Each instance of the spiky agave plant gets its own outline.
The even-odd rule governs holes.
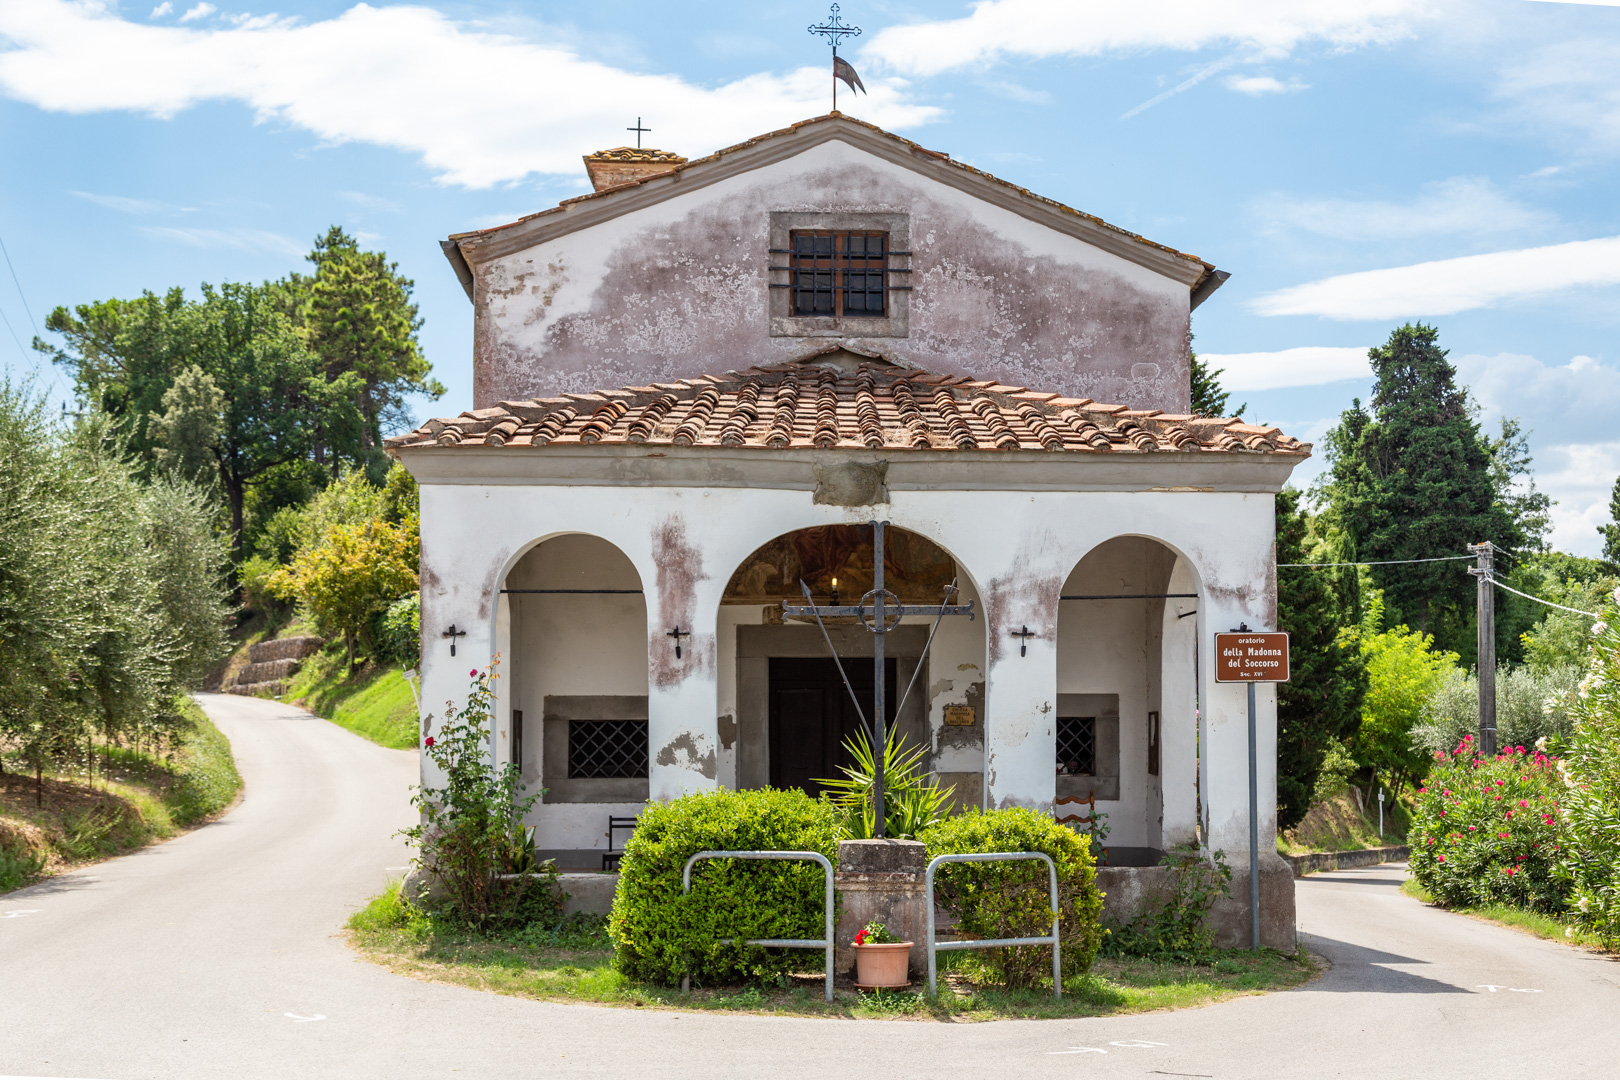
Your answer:
[[[937,779],[923,769],[924,749],[907,744],[894,728],[889,730],[884,751],[883,770],[885,781],[885,836],[894,839],[915,839],[922,830],[946,817],[953,788],[940,786]],[[876,835],[875,789],[876,783],[876,759],[866,731],[862,728],[843,742],[854,764],[842,767],[843,777],[817,780],[843,813],[845,834],[851,839],[870,839]]]

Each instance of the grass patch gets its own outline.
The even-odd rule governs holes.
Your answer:
[[[380,665],[369,663],[351,675],[346,670],[346,661],[341,649],[319,653],[309,658],[294,678],[284,700],[300,705],[320,716],[385,747],[410,750],[417,746],[419,723],[417,706],[409,683],[402,676],[402,669],[398,664]]]
[[[1474,907],[1451,908],[1445,909],[1524,932],[1540,938],[1616,955],[1620,954],[1606,948],[1598,936],[1575,926],[1558,917],[1530,911],[1504,904],[1491,904]],[[1401,886],[1402,892],[1424,903],[1439,907],[1430,893],[1413,878],[1408,878]]]
[[[181,698],[177,708],[185,723],[180,746],[162,757],[120,746],[97,746],[95,786],[89,784],[83,771],[45,773],[42,805],[37,805],[34,777],[9,773],[0,777],[0,894],[44,877],[165,840],[224,811],[235,799],[242,785],[227,741],[191,698]]]
[[[695,989],[690,993],[632,982],[612,966],[613,953],[601,917],[574,915],[553,928],[533,928],[485,938],[414,910],[399,897],[397,882],[393,884],[349,919],[350,943],[367,958],[401,975],[526,998],[617,1006],[782,1015],[952,1021],[1102,1016],[1201,1006],[1243,995],[1293,988],[1315,977],[1320,969],[1307,954],[1288,956],[1274,952],[1223,951],[1206,967],[1100,957],[1090,973],[1065,980],[1064,998],[1054,1000],[1049,989],[1013,991],[979,985],[973,956],[948,953],[937,1001],[912,991],[866,993],[841,984],[832,1003],[823,1001],[823,975],[813,967],[820,954],[807,953],[807,969],[770,984]]]
[[[1404,843],[1412,814],[1403,803],[1391,800],[1385,803],[1384,831],[1381,837],[1378,830],[1378,813],[1376,800],[1368,804],[1368,812],[1363,812],[1356,803],[1354,793],[1347,789],[1338,794],[1314,805],[1296,827],[1277,837],[1278,854],[1295,855],[1322,852],[1355,851]]]

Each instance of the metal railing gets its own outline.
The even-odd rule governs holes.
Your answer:
[[[1052,948],[1054,995],[1061,998],[1061,966],[1057,880],[1054,862],[1048,855],[1038,852],[1018,852],[1014,853],[985,853],[940,855],[930,859],[925,874],[927,923],[928,993],[933,997],[937,992],[937,951],[978,949],[1011,946],[1048,945]],[[980,940],[960,940],[941,942],[936,940],[934,896],[934,881],[937,867],[945,863],[1033,860],[1043,860],[1048,867],[1050,890],[1050,910],[1052,914],[1052,934],[1047,937],[1034,937]]]
[[[693,865],[703,859],[727,858],[788,861],[814,861],[820,863],[824,871],[825,885],[825,934],[823,939],[752,939],[741,942],[746,945],[787,948],[822,948],[825,952],[825,1001],[832,1002],[834,989],[834,874],[832,864],[824,854],[808,851],[725,851],[707,850],[696,853],[687,861],[683,873],[683,895],[690,895]],[[682,992],[690,991],[690,972],[682,978]],[[721,944],[734,943],[736,938],[720,939]]]

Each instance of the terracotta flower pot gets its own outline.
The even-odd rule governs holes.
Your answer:
[[[856,962],[856,985],[862,989],[885,988],[903,988],[909,985],[908,967],[911,942],[879,943],[853,945]]]

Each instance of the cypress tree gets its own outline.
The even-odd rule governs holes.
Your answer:
[[[1278,568],[1278,627],[1290,634],[1291,681],[1278,685],[1277,797],[1279,830],[1294,827],[1306,814],[1331,741],[1351,739],[1358,730],[1366,681],[1365,662],[1352,636],[1340,632],[1357,624],[1355,575],[1334,569]],[[1310,518],[1299,505],[1300,492],[1286,487],[1276,498],[1276,555],[1278,564],[1311,562]]]
[[[1353,558],[1363,561],[1413,560],[1465,555],[1467,543],[1491,540],[1512,554],[1523,544],[1522,531],[1498,489],[1489,443],[1481,437],[1465,390],[1456,384],[1456,372],[1437,343],[1436,328],[1410,323],[1395,330],[1386,344],[1368,351],[1376,379],[1370,414],[1357,401],[1327,438],[1330,473],[1324,487],[1336,526],[1345,534]],[[1388,622],[1433,634],[1439,646],[1472,658],[1475,584],[1459,561],[1373,566],[1373,583],[1384,591]]]

